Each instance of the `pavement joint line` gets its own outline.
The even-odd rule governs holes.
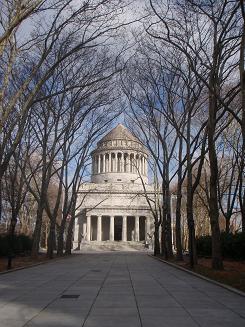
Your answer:
[[[77,308],[74,312],[74,318],[79,313],[74,325],[82,327],[92,323],[94,327],[99,327],[104,316],[103,305],[99,305],[103,299],[103,291],[107,291],[114,279],[122,288],[121,279],[130,290],[130,298],[132,302],[133,289],[139,305],[143,326],[150,324],[153,316],[156,317],[159,327],[165,316],[169,316],[168,307],[173,307],[170,322],[177,326],[182,326],[185,322],[197,327],[206,324],[211,327],[219,323],[229,326],[245,326],[243,298],[202,280],[173,267],[154,260],[149,255],[124,254],[118,254],[98,256],[94,258],[88,254],[86,257],[77,257],[69,261],[58,262],[53,265],[43,266],[21,273],[16,273],[18,288],[23,277],[28,281],[25,275],[35,280],[47,283],[47,293],[52,286],[53,274],[58,270],[58,287],[56,292],[43,300],[41,306],[34,307],[39,312],[30,312],[21,319],[22,315],[21,308],[22,302],[16,303],[18,312],[9,312],[5,319],[12,326],[11,319],[17,320],[16,324],[23,327],[29,325],[34,326],[35,322],[45,327],[45,323],[51,326],[62,324],[62,315],[52,318],[56,313],[63,313],[63,302],[57,299],[61,293],[66,294],[75,294],[75,290],[82,296],[90,292],[90,287],[87,291],[87,279],[93,288],[93,292],[86,303],[86,308],[80,313],[83,301],[76,304]],[[126,317],[133,316],[132,324],[141,326],[138,313],[134,310],[124,311],[122,325],[132,321]],[[151,306],[152,310],[146,310],[148,301],[144,302],[147,294],[155,296],[151,299],[156,303],[162,299],[163,305],[157,305],[159,309],[154,311],[154,302]],[[211,297],[215,302],[219,302],[219,293],[222,293],[221,306],[217,306],[209,301],[207,297]],[[195,290],[199,290],[202,294],[195,293],[193,298],[185,292],[190,291],[188,285]],[[28,292],[30,296],[28,302],[39,298],[38,293],[32,295],[32,288]],[[119,311],[113,311],[113,326],[116,327]],[[114,305],[109,292],[107,296],[108,300],[109,313]],[[100,268],[103,276],[91,273]],[[232,308],[236,308],[234,318],[231,312]],[[108,273],[108,276],[102,288],[100,287]],[[6,285],[11,282],[11,277],[7,278]],[[179,290],[184,293],[182,297],[177,294]],[[73,315],[73,311],[67,311],[68,315]],[[129,269],[132,281],[130,286],[129,273]],[[74,274],[69,275],[74,266]],[[139,294],[143,285],[147,286]],[[203,299],[204,306],[198,301]],[[94,312],[97,308],[97,302],[100,310]],[[86,286],[86,293],[81,287]],[[159,299],[157,294],[163,294]],[[20,289],[19,296],[23,295]],[[157,290],[155,294],[152,287]],[[192,305],[192,300],[194,304],[194,311]],[[10,303],[8,310],[12,308]],[[192,299],[189,304],[188,298]],[[160,306],[166,308],[161,310]],[[182,280],[185,284],[179,283]],[[144,303],[140,303],[142,298]],[[72,303],[68,305],[72,307]]]
[[[30,265],[24,266],[19,267],[8,270],[3,270],[5,271],[0,272],[0,276],[6,274],[21,270],[22,270],[35,267],[41,265],[50,263],[58,261],[62,259],[74,258],[74,256],[72,255],[67,255],[59,257],[53,259],[45,260],[41,262],[35,263]]]
[[[130,280],[131,286],[133,291],[134,297],[136,304],[137,309],[140,323],[141,327],[143,327],[142,319],[141,316],[138,304],[137,298],[136,296],[134,287],[131,275],[130,270],[128,266],[127,257],[126,259],[126,265],[128,272]]]
[[[170,297],[172,297],[180,306],[188,315],[197,325],[197,326],[202,327],[199,323],[191,314],[188,310],[188,309],[183,306],[176,297],[172,295],[170,291],[163,286],[162,284],[154,275],[150,274],[150,275],[160,286],[160,287],[166,291]],[[171,274],[174,275],[177,279],[182,280],[180,279],[176,276],[177,275]]]
[[[114,256],[112,261],[111,262],[110,266],[102,283],[92,303],[86,316],[85,317],[85,318],[81,326],[82,327],[84,327],[87,320],[88,319],[94,305],[104,285],[106,280],[108,277],[112,268],[113,264],[115,260],[115,256]]]
[[[65,293],[71,286],[72,288],[72,285],[76,284],[76,282],[80,280],[86,276],[89,272],[89,269],[88,271],[81,276],[81,277],[74,281],[70,284],[51,301],[36,314],[30,319],[26,322],[24,324],[22,327],[24,327],[34,319],[42,312],[46,309],[47,309],[48,306],[60,298],[61,295]]]
[[[199,278],[204,280],[221,287],[234,293],[241,296],[241,297],[245,297],[245,292],[238,290],[230,286],[219,282],[207,277],[190,270],[187,269],[178,265],[160,258],[153,255],[148,254],[148,256],[152,257],[154,259],[160,261],[169,265],[175,268],[186,272]]]

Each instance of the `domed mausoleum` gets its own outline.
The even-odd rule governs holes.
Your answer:
[[[99,141],[95,150],[91,153],[92,159],[92,167],[91,182],[82,184],[79,191],[78,200],[81,204],[75,223],[74,236],[74,242],[73,246],[75,249],[79,248],[82,239],[89,241],[135,241],[137,242],[146,240],[147,233],[151,233],[153,225],[153,219],[151,211],[146,198],[146,193],[149,198],[154,197],[154,186],[148,184],[147,165],[148,151],[140,141],[130,133],[128,129],[120,123]]]
[[[123,125],[120,124],[98,142],[97,149],[92,152],[92,183],[103,183],[108,182],[114,183],[119,182],[128,183],[132,182],[133,183],[141,184],[142,182],[139,177],[139,173],[146,184],[148,182],[147,175],[147,158],[148,156],[147,151],[139,140],[132,135]]]

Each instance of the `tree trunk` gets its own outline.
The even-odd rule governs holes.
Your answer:
[[[42,203],[39,203],[38,209],[37,212],[36,222],[34,231],[33,236],[33,242],[32,246],[31,255],[32,258],[36,258],[38,255],[39,251],[39,247],[41,234],[42,220],[43,216],[44,206]]]
[[[62,219],[61,225],[60,225],[58,233],[57,248],[57,254],[58,256],[62,256],[63,255],[64,247],[64,235],[66,220],[64,219]]]
[[[55,246],[55,225],[56,221],[53,217],[50,221],[50,227],[48,239],[48,243],[47,256],[49,259],[53,259],[54,250]]]
[[[242,224],[242,232],[245,233],[245,193],[244,191],[243,198],[243,202],[241,208]]]
[[[189,251],[190,265],[192,269],[197,263],[198,262],[197,257],[196,245],[195,230],[195,225],[193,211],[193,196],[191,186],[190,184],[187,188],[187,205],[186,209],[187,215],[188,235],[188,247]]]
[[[195,226],[193,210],[193,196],[194,192],[193,187],[192,169],[191,156],[191,110],[188,103],[187,105],[188,109],[187,135],[187,145],[186,143],[187,151],[187,193],[186,212],[187,216],[188,234],[188,244],[190,263],[191,268],[193,268],[197,263],[196,238],[195,240]]]
[[[3,206],[2,208],[3,201],[2,194],[2,182],[0,178],[0,223],[2,219],[2,210]]]
[[[159,234],[159,223],[157,222],[155,222],[154,237],[154,256],[160,255],[160,249]]]
[[[162,223],[161,224],[161,256],[162,256],[166,259],[164,260],[168,260],[167,242],[166,237],[166,220],[164,216]],[[159,232],[159,229],[158,230]]]
[[[72,246],[73,232],[74,225],[75,219],[75,214],[73,214],[71,219],[69,223],[67,234],[65,250],[65,254],[67,255],[71,255]]]
[[[170,209],[171,211],[170,200],[170,195],[169,186],[166,177],[162,187],[163,193],[163,197],[162,218],[162,222],[161,227],[162,225],[161,242],[162,246],[161,247],[162,254],[165,258],[166,260],[171,257],[173,256],[172,245],[172,231],[171,220],[171,216]]]
[[[17,221],[17,213],[14,211],[12,211],[12,215],[10,224],[9,229],[9,243],[8,258],[8,262],[7,269],[12,269],[12,260],[14,256],[14,239],[15,229]]]
[[[245,156],[245,67],[244,69],[245,61],[245,12],[244,1],[240,0],[241,6],[241,11],[243,19],[243,23],[242,34],[240,50],[240,63],[239,67],[240,71],[241,95],[242,109],[242,120],[241,124],[242,140],[242,151],[240,159],[240,185],[241,189],[240,198],[240,203],[242,219],[242,232],[245,232],[245,192],[243,189],[244,170],[245,166],[244,160]]]
[[[178,191],[176,203],[176,223],[175,227],[176,235],[176,256],[177,260],[183,260],[182,240],[181,231],[181,195]]]
[[[168,256],[169,258],[173,257],[173,252],[172,235],[172,225],[171,208],[171,199],[169,187],[169,183],[168,185],[167,192],[166,192],[167,210],[167,214],[166,225],[167,229],[166,231],[167,239],[167,243],[166,241]]]
[[[219,223],[219,216],[218,197],[217,193],[218,187],[218,170],[217,157],[215,143],[215,134],[216,120],[217,106],[216,99],[212,91],[209,95],[209,108],[208,131],[208,150],[210,166],[210,178],[209,185],[210,189],[209,204],[209,213],[211,226],[212,236],[212,268],[218,270],[222,270],[223,266],[221,248],[220,230]],[[210,87],[214,88],[213,78],[211,75],[210,82]]]
[[[226,234],[229,234],[230,232],[230,215],[228,218],[226,215],[225,220],[225,230]]]
[[[181,165],[182,159],[182,145],[183,145],[182,141],[182,137],[180,135],[179,140],[179,150],[178,159],[179,163],[178,172],[177,195],[176,202],[176,214],[175,221],[176,251],[176,259],[182,261],[183,259],[182,239],[181,232],[181,212],[182,192],[182,163]]]

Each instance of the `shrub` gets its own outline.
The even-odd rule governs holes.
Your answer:
[[[240,233],[231,234],[223,233],[221,234],[221,238],[222,254],[224,258],[226,258],[238,260],[245,260],[245,233],[240,232]],[[203,236],[197,239],[197,254],[203,256],[211,256],[212,254],[212,247],[211,236]]]
[[[200,236],[196,241],[197,250],[197,254],[203,256],[211,256],[212,254],[212,249],[211,236]]]
[[[32,239],[29,237],[25,235],[14,235],[13,240],[13,247],[12,251],[11,250],[11,240],[9,235],[5,234],[4,235],[0,235],[0,256],[7,256],[10,252],[10,250],[14,254],[18,254],[30,252],[31,251],[32,243]]]
[[[0,256],[5,256],[8,252],[9,247],[8,246],[8,237],[7,239],[6,235],[0,235]]]

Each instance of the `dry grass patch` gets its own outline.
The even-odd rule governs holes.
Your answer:
[[[35,264],[50,260],[46,257],[46,254],[42,253],[44,254],[39,254],[37,258],[35,259],[34,259],[29,256],[17,256],[13,258],[12,263],[12,269],[20,268],[30,266],[34,264]],[[6,271],[7,269],[7,264],[8,258],[4,257],[0,257],[0,272]]]
[[[198,264],[193,271],[214,280],[233,287],[245,292],[245,261],[241,261],[225,260],[223,261],[224,265],[224,271],[216,271],[212,269],[211,264],[211,258],[199,258]],[[174,263],[179,265],[190,270],[188,260],[187,256],[183,262],[173,261]]]

